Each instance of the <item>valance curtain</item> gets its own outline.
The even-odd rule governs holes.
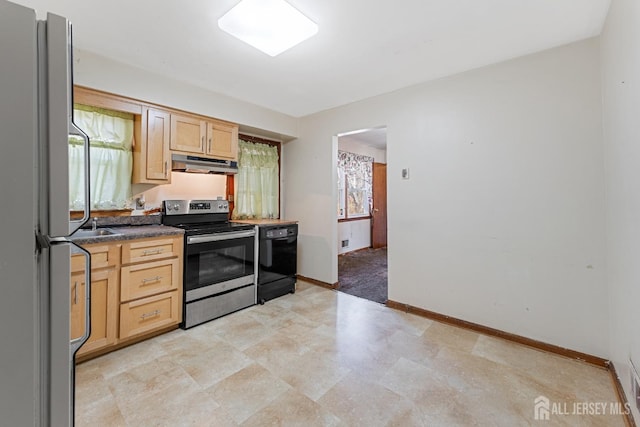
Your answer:
[[[239,140],[238,161],[238,172],[235,176],[234,189],[235,193],[234,198],[235,203],[232,218],[237,219],[252,219],[279,218],[279,160],[277,147],[263,144]]]
[[[343,218],[363,216],[368,216],[370,213],[370,208],[372,200],[372,165],[375,158],[359,154],[338,150],[337,178],[338,186],[338,217]]]
[[[90,137],[90,155],[91,195],[90,208],[94,210],[105,209],[123,209],[131,195],[132,154],[134,115],[98,108],[74,104],[74,122]],[[83,177],[84,163],[83,147],[84,141],[78,137],[71,136],[69,142],[70,182],[70,210],[81,209],[84,204],[84,181]]]

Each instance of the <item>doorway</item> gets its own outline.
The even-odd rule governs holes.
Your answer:
[[[388,295],[387,238],[386,127],[361,130],[338,135],[337,155],[338,163],[337,193],[338,197],[338,291],[346,293],[384,304]]]

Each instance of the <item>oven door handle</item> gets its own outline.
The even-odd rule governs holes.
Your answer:
[[[211,234],[205,235],[191,236],[187,237],[187,244],[194,244],[212,242],[228,240],[255,236],[255,230],[246,230],[248,231],[231,232],[227,233]]]

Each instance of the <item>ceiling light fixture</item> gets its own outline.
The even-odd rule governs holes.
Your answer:
[[[289,49],[314,35],[318,32],[318,26],[312,21],[284,0],[243,0],[218,20],[218,26],[224,31],[271,56],[275,56]]]

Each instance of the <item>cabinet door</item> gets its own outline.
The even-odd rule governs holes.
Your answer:
[[[118,315],[118,277],[116,268],[93,271],[91,277],[91,334],[88,340],[80,349],[77,354],[78,356],[116,343]],[[84,331],[84,302],[86,287],[83,272],[71,274],[71,338],[80,337]]]
[[[181,151],[191,153],[203,154],[205,149],[206,129],[206,122],[196,117],[176,114],[171,114],[171,141],[170,146],[171,150]]]
[[[238,138],[238,127],[222,123],[212,122],[207,123],[207,155],[218,158],[237,160]]]
[[[157,183],[170,183],[170,153],[169,149],[170,139],[170,114],[166,111],[151,109],[147,109],[147,122],[146,151],[145,155],[146,161],[146,176],[147,180]]]
[[[70,339],[76,339],[80,337],[84,334],[85,326],[85,275],[83,271],[77,271],[71,273],[70,292]]]

